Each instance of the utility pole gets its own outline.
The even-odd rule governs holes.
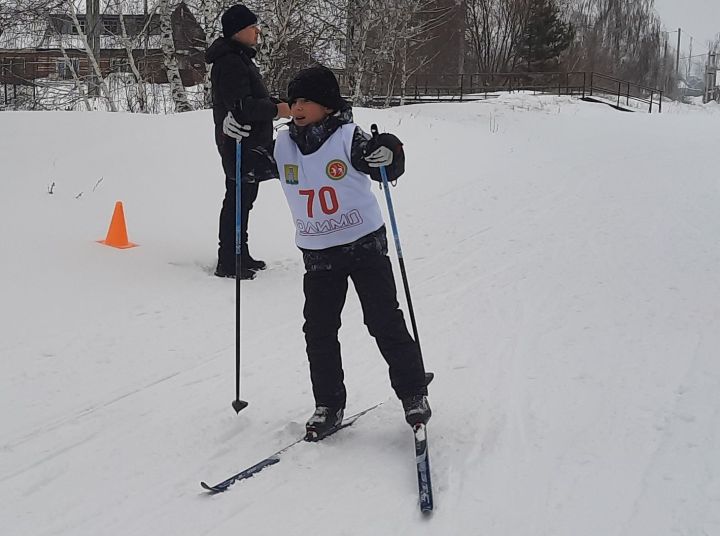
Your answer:
[[[679,66],[680,60],[681,38],[681,28],[678,28],[678,40],[676,54],[677,54],[676,59],[676,79],[680,80],[679,79]]]
[[[703,103],[707,103],[714,99],[716,90],[718,65],[717,64],[717,52],[711,49],[708,54],[708,58],[705,76],[705,91],[703,97]]]
[[[103,27],[100,13],[99,0],[87,0],[86,5],[86,15],[85,19],[86,25],[85,32],[91,53],[101,68],[100,53],[100,38]],[[100,95],[99,80],[94,72],[91,68],[88,83],[88,92],[89,96],[96,97]]]
[[[466,0],[456,0],[456,11],[460,16],[456,14],[455,19],[459,23],[460,29],[458,33],[458,72],[463,75],[465,71],[465,55],[466,57],[465,42],[466,26],[467,26],[465,14],[466,14],[467,10]]]
[[[668,71],[667,67],[668,37],[667,33],[665,33],[665,39],[663,56],[662,67],[662,75],[661,84],[658,84],[658,87],[662,87],[663,91],[667,94],[667,71]]]
[[[357,66],[355,62],[355,57],[353,53],[354,49],[354,35],[356,28],[357,21],[356,16],[356,9],[354,4],[354,0],[348,0],[347,5],[347,12],[345,38],[345,82],[347,85],[348,94],[353,95],[354,81],[353,71]],[[341,91],[346,88],[341,87]]]
[[[144,45],[145,59],[147,58],[149,45],[149,36],[152,30],[152,21],[148,21],[148,15],[149,17],[148,8],[148,0],[143,0],[143,6],[144,20],[147,25],[147,29],[145,32],[144,41]],[[206,27],[208,21],[206,19]],[[208,47],[210,44],[208,42]]]

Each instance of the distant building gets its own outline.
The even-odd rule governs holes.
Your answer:
[[[41,24],[21,34],[6,32],[0,35],[0,84],[33,85],[38,79],[61,80],[70,80],[73,68],[81,79],[91,75],[91,66],[76,27],[70,16],[62,14],[49,16],[49,22]],[[103,76],[116,72],[131,72],[128,52],[123,42],[123,34],[133,42],[131,53],[137,67],[145,81],[153,83],[168,83],[160,44],[160,19],[158,15],[149,16],[136,14],[122,15],[122,22],[119,14],[105,14],[101,16],[100,55],[98,63]],[[183,85],[192,87],[204,81],[206,67],[204,59],[205,33],[185,3],[180,3],[170,16],[178,63]],[[81,29],[85,31],[86,15],[77,14]]]

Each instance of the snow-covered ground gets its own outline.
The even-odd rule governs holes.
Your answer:
[[[393,192],[426,364],[437,376],[431,388],[430,452],[437,510],[428,520],[418,512],[411,434],[390,389],[385,365],[363,325],[358,301],[351,290],[341,332],[351,413],[384,401],[350,428],[319,444],[299,444],[279,464],[213,498],[202,493],[199,480],[219,481],[298,438],[313,407],[301,330],[302,266],[279,183],[263,184],[251,224],[251,251],[270,268],[242,286],[242,397],[251,405],[237,416],[229,405],[234,397],[234,281],[212,277],[223,183],[208,112],[163,116],[95,113],[7,112],[0,115],[0,326],[0,533],[10,536],[107,536],[475,534],[505,536],[719,535],[720,531],[720,181],[717,173],[718,121],[714,113],[629,114],[567,98],[513,95],[486,102],[418,105],[390,110],[356,110],[356,119],[364,128],[374,121],[406,142],[407,172]],[[123,200],[133,250],[117,250],[95,243],[105,235],[115,200]]]

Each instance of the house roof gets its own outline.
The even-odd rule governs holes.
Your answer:
[[[69,49],[84,49],[83,42],[69,14],[57,13],[49,16],[47,20],[24,25],[20,27],[7,29],[0,34],[0,49],[56,49],[62,47]],[[160,22],[158,14],[122,14],[126,35],[132,40],[131,48],[161,48]],[[100,37],[100,49],[125,49],[122,37],[122,27],[120,21],[120,14],[107,13],[100,15],[103,25]],[[204,39],[204,34],[186,5],[182,1],[172,13],[172,23],[176,27],[181,24],[184,29],[187,25],[196,26],[194,30],[200,39]],[[176,45],[187,49],[187,43],[178,43],[178,40],[183,41],[186,32],[176,32]],[[83,14],[78,14],[78,21],[83,29],[87,17]]]
[[[62,45],[65,49],[76,48],[84,49],[83,39],[76,33],[59,33],[55,28],[64,24],[61,18],[50,19],[54,23],[37,23],[18,29],[7,30],[0,35],[0,49],[23,49],[58,48]],[[106,31],[100,37],[100,49],[123,49],[124,45],[121,38]],[[160,48],[160,35],[149,34],[147,38],[147,48]],[[146,39],[136,35],[133,41],[141,41],[144,47]],[[68,20],[64,29],[68,30],[71,24]]]

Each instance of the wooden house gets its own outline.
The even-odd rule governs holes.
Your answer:
[[[0,35],[0,84],[23,85],[33,85],[36,80],[71,80],[73,68],[81,79],[91,76],[91,65],[76,27],[70,16],[62,14],[50,15],[48,24],[31,29],[31,36]],[[113,14],[103,14],[101,20],[99,66],[103,76],[113,73],[131,72],[129,53],[125,44],[125,38],[130,40],[132,57],[144,80],[151,83],[168,83],[160,42],[160,21],[158,15],[149,16],[133,14],[125,15]],[[204,59],[205,33],[187,6],[182,2],[172,13],[171,20],[174,41],[181,78],[185,86],[194,86],[204,81],[206,67]],[[79,13],[78,20],[83,31],[85,30],[86,16]]]

